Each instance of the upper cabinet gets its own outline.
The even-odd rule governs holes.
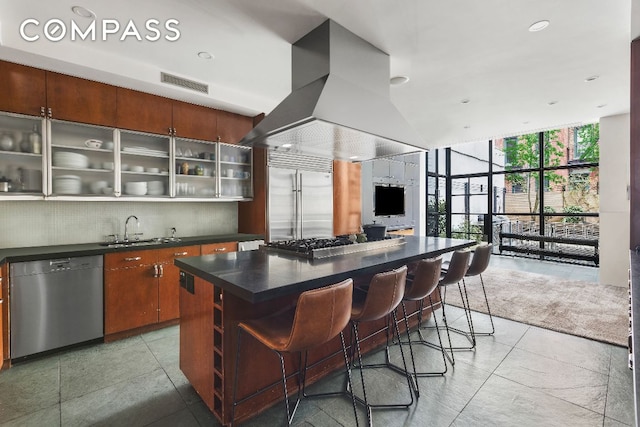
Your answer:
[[[233,144],[237,144],[244,136],[252,130],[253,126],[253,118],[232,113],[224,111],[218,111],[217,131],[220,141]]]
[[[178,101],[173,101],[173,127],[174,135],[183,138],[211,141],[216,141],[218,134],[217,130],[218,126],[218,110]]]
[[[51,72],[47,72],[47,108],[51,110],[50,118],[91,124],[116,127],[116,87],[105,84]]]
[[[2,94],[0,98],[0,111],[25,114],[35,116],[39,116],[43,112],[40,110],[46,106],[46,71],[13,63],[0,61],[0,90]]]
[[[117,114],[116,127],[123,129],[134,130],[158,134],[170,134],[172,126],[172,108],[173,100],[166,98],[119,87],[116,89],[117,101]]]

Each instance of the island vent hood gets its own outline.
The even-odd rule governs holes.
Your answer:
[[[239,143],[243,145],[261,147],[327,158],[357,161],[421,151],[422,140],[390,101],[390,61],[388,55],[333,21],[327,20],[292,45],[292,92],[248,134]]]

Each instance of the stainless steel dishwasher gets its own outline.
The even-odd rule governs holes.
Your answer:
[[[102,337],[103,333],[103,256],[92,256],[12,263],[10,267],[11,271],[10,300],[11,358],[14,359]]]

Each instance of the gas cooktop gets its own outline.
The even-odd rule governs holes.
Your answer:
[[[259,247],[260,249],[272,252],[284,253],[311,259],[324,258],[339,255],[398,245],[405,242],[404,237],[389,237],[383,240],[360,243],[356,243],[349,240],[348,236],[340,236],[333,238],[316,238],[293,240],[273,241]]]

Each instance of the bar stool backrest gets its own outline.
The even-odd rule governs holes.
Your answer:
[[[397,269],[377,274],[372,278],[362,310],[357,315],[352,316],[353,320],[360,321],[371,321],[383,318],[392,312],[401,302],[404,294],[407,272],[407,266],[403,266]]]
[[[419,261],[415,270],[415,274],[410,287],[406,289],[404,299],[415,301],[420,300],[431,294],[436,288],[438,286],[441,272],[442,258],[437,258],[435,259],[425,259]]]
[[[454,252],[451,259],[446,273],[440,280],[439,285],[445,285],[455,284],[463,279],[468,269],[470,256],[470,250],[459,250]]]
[[[474,254],[470,265],[466,274],[466,276],[475,276],[480,274],[484,272],[488,267],[492,250],[492,244],[483,244],[475,248]]]
[[[347,279],[342,282],[321,288],[303,292],[298,298],[292,327],[288,342],[281,351],[293,352],[315,347],[323,344],[329,341],[339,334],[347,325],[351,316],[353,289],[353,279]]]

